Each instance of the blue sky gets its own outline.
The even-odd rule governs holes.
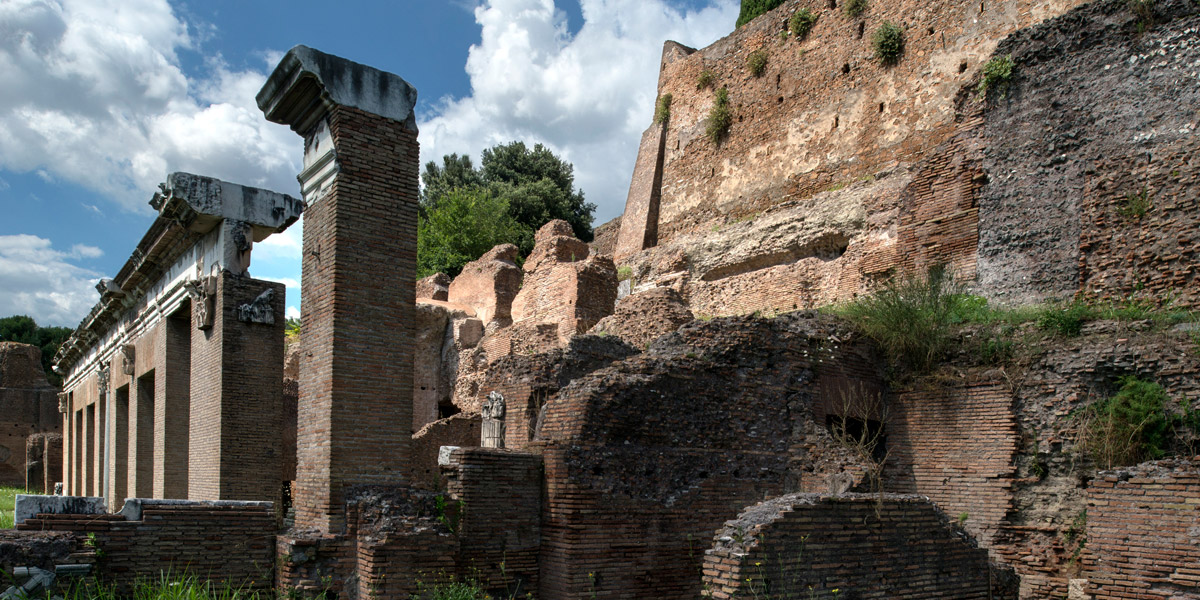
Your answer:
[[[169,171],[188,171],[296,195],[301,139],[284,127],[267,123],[254,105],[254,95],[284,51],[300,43],[401,75],[420,91],[417,113],[423,162],[457,151],[477,159],[482,149],[515,139],[545,143],[576,166],[576,183],[597,206],[596,225],[621,214],[641,132],[651,121],[661,43],[670,39],[699,48],[731,32],[738,0],[383,0],[335,3],[300,0],[0,0],[0,301],[0,315],[31,314],[40,324],[75,326],[96,300],[93,282],[118,271],[155,216],[146,203]],[[288,283],[288,313],[298,315],[299,225],[255,247],[251,274]]]

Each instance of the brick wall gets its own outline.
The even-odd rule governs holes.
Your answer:
[[[704,597],[719,599],[762,597],[786,599],[828,598],[946,600],[991,599],[988,555],[952,526],[946,516],[925,498],[914,496],[856,494],[839,496],[796,494],[773,499],[749,508],[717,532],[713,548],[706,551],[703,567]]]
[[[449,466],[443,468],[448,496],[451,502],[462,504],[458,517],[458,573],[461,579],[476,578],[485,589],[496,591],[502,597],[524,597],[526,593],[537,593],[541,534],[542,462],[538,455],[505,450],[478,448],[463,448],[452,453]]]
[[[0,342],[0,485],[17,487],[25,485],[27,474],[26,452],[27,442],[34,434],[61,431],[63,422],[58,410],[57,390],[48,384],[41,367],[41,352],[37,347],[13,342]]]
[[[849,472],[853,484],[862,466],[837,451],[815,414],[827,403],[823,378],[881,381],[877,362],[862,342],[828,322],[790,314],[773,319],[735,318],[690,323],[644,352],[576,379],[548,400],[533,448],[542,453],[545,466],[545,495],[540,576],[542,597],[619,597],[694,598],[699,591],[701,558],[713,531],[751,502],[797,489],[825,490],[831,477]],[[827,339],[842,339],[837,348]]]
[[[1127,469],[1102,473],[1088,485],[1087,542],[1084,562],[1088,593],[1096,600],[1119,599],[1160,600],[1200,597],[1200,549],[1197,545],[1197,523],[1200,516],[1200,456],[1192,460],[1178,460],[1147,463]]]
[[[222,582],[255,590],[269,590],[272,586],[276,527],[272,508],[269,504],[173,503],[149,501],[144,503],[139,520],[128,520],[122,515],[41,515],[18,526],[20,532],[64,531],[92,537],[96,550],[94,572],[101,581],[115,585],[125,594],[138,579],[157,581],[164,574],[180,575],[191,574],[203,580]]]
[[[25,456],[25,463],[27,472],[24,489],[29,493],[50,495],[54,493],[55,484],[62,481],[63,441],[63,435],[56,433],[41,433],[31,435],[27,441]]]
[[[412,338],[415,275],[418,150],[415,127],[345,106],[336,106],[329,112],[328,121],[341,168],[328,195],[310,206],[305,219],[302,299],[305,352],[301,359],[298,423],[298,473],[294,496],[298,526],[335,531],[342,529],[344,492],[347,485],[394,483],[404,478],[408,460],[412,421],[412,348],[404,341]]]
[[[472,415],[460,413],[428,424],[413,435],[410,462],[411,471],[410,482],[414,487],[433,490],[444,488],[438,462],[439,453],[441,446],[479,446],[481,442],[481,417],[477,414]]]

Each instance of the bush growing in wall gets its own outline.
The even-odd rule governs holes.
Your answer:
[[[711,86],[715,80],[716,77],[714,72],[709,69],[704,69],[699,75],[697,79],[697,89],[703,89]]]
[[[897,25],[889,21],[884,21],[873,34],[873,46],[876,58],[886,66],[895,65],[899,60],[904,50],[904,37],[902,29]]]
[[[977,90],[981,99],[986,99],[989,90],[997,90],[1002,98],[1006,96],[1011,80],[1015,64],[1011,55],[993,57],[984,66],[981,80]]]
[[[759,77],[764,74],[768,61],[768,54],[764,48],[750,53],[747,59],[747,67],[755,77]]]
[[[1154,25],[1155,9],[1155,0],[1127,0],[1127,5],[1137,19],[1137,29],[1138,33],[1143,33]]]
[[[1084,417],[1081,445],[1104,469],[1136,464],[1145,460],[1160,458],[1166,453],[1171,439],[1171,420],[1164,409],[1170,399],[1163,387],[1155,382],[1145,381],[1133,376],[1126,376],[1119,380],[1120,388],[1114,396],[1090,406]]]
[[[728,89],[723,87],[716,92],[715,102],[710,112],[706,121],[706,136],[715,143],[719,143],[722,138],[727,134],[732,122],[732,112],[729,105],[729,100]]]
[[[668,93],[660,97],[657,102],[654,120],[655,124],[664,124],[670,119],[670,110],[673,98],[672,94]]]
[[[816,23],[818,16],[806,8],[802,8],[794,13],[789,20],[789,29],[792,35],[798,39],[802,39],[806,37]]]
[[[742,0],[740,13],[736,22],[736,27],[740,27],[757,17],[783,4],[785,0]]]
[[[864,12],[868,6],[868,0],[846,0],[844,7],[845,14],[850,18],[857,18]]]

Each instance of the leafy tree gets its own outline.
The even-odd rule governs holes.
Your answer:
[[[442,197],[452,190],[459,188],[470,188],[482,186],[484,182],[479,172],[475,170],[470,157],[465,155],[451,154],[443,157],[443,165],[439,167],[435,161],[428,161],[422,174],[422,181],[424,185],[420,199],[421,207],[423,211],[433,205]]]
[[[418,262],[420,273],[430,274],[419,267],[448,266],[456,273],[464,263],[475,259],[494,245],[454,243],[444,243],[449,239],[460,239],[462,232],[439,230],[439,223],[449,219],[448,214],[433,219],[432,213],[457,190],[468,190],[474,198],[482,194],[505,204],[504,214],[512,218],[515,228],[501,221],[493,224],[506,233],[497,243],[514,243],[525,256],[532,251],[535,231],[552,219],[562,219],[571,224],[574,234],[583,241],[593,240],[592,219],[595,205],[586,201],[583,192],[575,189],[573,167],[541,144],[535,144],[531,150],[523,141],[497,145],[482,152],[480,168],[474,169],[469,157],[453,154],[444,157],[441,165],[431,161],[424,168],[421,218],[426,219],[425,235],[439,236],[439,241],[419,242]],[[422,258],[421,251],[440,253]],[[463,253],[466,248],[481,248],[476,255],[474,251]],[[482,203],[488,210],[496,210],[494,205]],[[472,255],[469,259],[460,264],[460,257]],[[449,221],[461,220],[459,214]],[[460,197],[458,208],[463,207]]]
[[[0,318],[0,341],[9,341],[29,344],[39,347],[42,352],[42,365],[48,380],[55,385],[61,385],[61,378],[50,369],[55,354],[62,343],[74,331],[66,327],[41,327],[37,325],[34,319],[28,316],[21,315]]]
[[[417,277],[425,277],[441,271],[455,277],[467,263],[478,258],[498,244],[512,243],[522,235],[523,229],[509,213],[507,201],[482,188],[456,188],[441,196],[418,220],[418,246]]]
[[[736,27],[740,27],[757,17],[783,4],[784,0],[742,0],[739,16],[736,22]]]

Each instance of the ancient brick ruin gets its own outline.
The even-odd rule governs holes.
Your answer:
[[[23,486],[38,493],[53,493],[55,484],[62,481],[61,433],[62,423],[58,410],[57,390],[48,382],[42,369],[41,350],[34,346],[10,342],[0,342],[0,415],[0,481],[0,486]]]
[[[1181,457],[1102,471],[1081,446],[1079,417],[1129,375],[1157,383],[1184,412],[1200,401],[1200,363],[1194,322],[1095,321],[1074,337],[1044,337],[1009,363],[984,356],[988,330],[960,327],[939,370],[927,377],[896,377],[878,344],[835,316],[806,310],[868,293],[893,276],[944,263],[976,294],[1011,306],[1084,295],[1196,309],[1197,155],[1200,7],[1189,0],[1160,0],[1148,29],[1122,0],[1005,0],[988,4],[875,0],[861,17],[848,18],[835,1],[789,0],[703,50],[665,43],[658,91],[674,96],[670,117],[644,133],[625,213],[585,245],[561,221],[545,224],[523,264],[515,245],[497,246],[455,276],[415,280],[418,138],[414,89],[398,76],[301,46],[287,53],[257,98],[268,119],[289,125],[304,141],[303,201],[196,176],[173,174],[153,201],[161,216],[56,360],[64,374],[64,498],[28,497],[16,533],[0,532],[0,566],[81,566],[122,587],[143,574],[148,548],[189,555],[196,575],[313,597],[406,598],[449,578],[473,581],[496,597],[697,599],[702,598],[1193,598],[1200,594],[1196,524],[1200,509],[1200,458]],[[288,225],[305,210],[302,331],[284,367],[281,287],[248,277],[250,244]],[[873,60],[867,34],[886,19],[904,24],[906,54],[893,68]],[[704,71],[732,98],[734,123],[719,143],[704,136],[714,88],[697,85]],[[981,65],[1011,54],[1019,67],[1004,96],[979,94]],[[789,16],[803,7],[819,16],[807,38],[781,34]],[[1132,219],[1122,204],[1145,189],[1151,208]],[[770,56],[763,76],[748,72],[745,57],[761,49]],[[846,441],[850,429],[880,441],[869,448]],[[292,497],[293,519],[278,503],[282,484]],[[81,542],[90,530],[106,559]]]

